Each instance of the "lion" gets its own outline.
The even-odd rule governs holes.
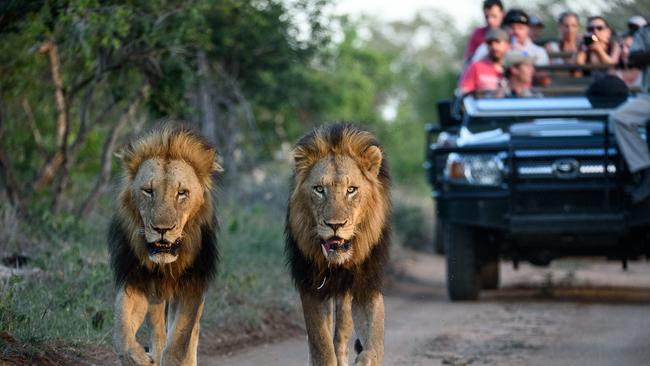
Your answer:
[[[382,291],[383,271],[388,259],[390,236],[389,212],[390,208],[390,179],[385,158],[379,143],[371,133],[349,124],[338,123],[317,128],[300,139],[294,150],[294,166],[293,185],[289,200],[285,232],[287,258],[294,283],[300,293],[307,333],[311,365],[348,365],[348,345],[352,330],[356,328],[355,365],[381,365],[384,352],[384,307]]]
[[[117,202],[117,211],[110,226],[108,244],[117,292],[115,306],[113,342],[121,362],[126,365],[196,365],[200,318],[203,310],[205,292],[215,273],[218,260],[216,232],[217,222],[212,200],[213,190],[213,175],[222,169],[216,161],[216,150],[202,137],[190,129],[176,122],[167,122],[127,145],[118,155],[122,159],[125,172]],[[149,354],[136,340],[136,334],[148,313],[151,330],[151,342]]]

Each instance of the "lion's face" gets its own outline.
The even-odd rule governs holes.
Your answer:
[[[174,262],[178,257],[178,250],[182,246],[185,226],[189,219],[203,205],[204,193],[200,181],[191,165],[181,160],[167,160],[160,158],[151,158],[141,163],[130,186],[131,195],[142,220],[142,229],[147,247],[148,257],[153,263],[164,264]]]
[[[367,207],[368,195],[372,193],[368,182],[354,160],[347,156],[339,156],[320,160],[311,170],[303,186],[310,198],[309,203],[315,225],[315,232],[319,240],[323,254],[330,262],[340,264],[348,260],[353,254],[354,248],[352,244],[357,224],[363,213],[363,208]]]

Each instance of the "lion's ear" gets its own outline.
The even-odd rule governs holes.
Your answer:
[[[295,166],[297,172],[302,172],[308,169],[311,164],[311,156],[308,150],[304,148],[299,146],[294,149],[293,155]]]
[[[134,175],[137,169],[139,161],[135,158],[134,149],[133,145],[130,143],[116,150],[113,155],[122,161],[126,167],[126,168],[130,175]]]
[[[363,157],[365,168],[370,174],[374,176],[378,176],[380,170],[383,157],[381,150],[379,147],[373,145],[367,148],[363,153]]]

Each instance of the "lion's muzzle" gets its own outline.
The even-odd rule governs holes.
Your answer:
[[[149,255],[155,255],[161,253],[165,253],[175,255],[177,255],[177,252],[181,245],[180,239],[175,240],[177,241],[171,242],[163,239],[162,240],[147,244]]]
[[[163,239],[153,242],[147,243],[148,256],[151,261],[158,264],[167,264],[175,261],[178,257],[178,251],[182,245],[180,238],[173,242]]]

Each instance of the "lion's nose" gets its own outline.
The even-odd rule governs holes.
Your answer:
[[[176,225],[174,223],[174,225],[166,227],[158,226],[152,226],[152,228],[162,236],[168,231],[169,231],[175,228]]]
[[[341,223],[329,222],[325,221],[325,224],[329,227],[335,232],[341,227],[345,225],[347,222],[347,220]]]

